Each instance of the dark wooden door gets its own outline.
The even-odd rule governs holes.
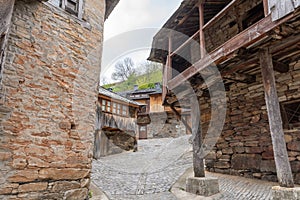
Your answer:
[[[147,139],[147,126],[139,126],[139,139]]]

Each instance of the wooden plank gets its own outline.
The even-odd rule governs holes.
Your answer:
[[[226,42],[218,48],[200,60],[192,66],[181,73],[181,75],[174,78],[168,82],[168,88],[171,90],[175,88],[180,85],[199,72],[213,63],[218,64],[225,60],[226,60],[227,56],[242,47],[246,47],[254,43],[264,37],[268,32],[276,27],[292,18],[295,14],[291,14],[283,19],[273,22],[270,15],[263,19],[258,22]]]
[[[294,5],[293,0],[268,0],[269,9],[269,13],[270,11],[272,17],[272,21],[275,21],[284,17],[294,11]]]
[[[184,118],[182,118],[181,114],[177,111],[173,105],[170,106],[170,107],[172,111],[173,111],[176,116],[178,120],[182,121],[182,122],[188,130],[188,131],[192,132],[192,130],[188,123],[187,122]]]
[[[267,107],[269,123],[274,153],[274,157],[275,161],[278,180],[281,187],[294,187],[293,177],[289,161],[283,129],[282,125],[282,121],[279,102],[277,94],[275,79],[273,68],[272,56],[269,52],[269,49],[262,49],[259,53],[260,62],[264,88],[265,90],[265,99]]]
[[[201,124],[200,113],[200,105],[199,101],[195,98],[194,101],[196,102],[191,103],[191,115],[192,127],[193,147],[193,162],[194,176],[197,177],[205,177],[204,159],[201,156],[201,149],[203,141],[202,136]]]
[[[199,25],[200,29],[199,27],[200,35],[200,52],[201,58],[204,58],[206,54],[205,41],[205,37],[203,28],[204,24],[204,7],[203,3],[199,5]]]

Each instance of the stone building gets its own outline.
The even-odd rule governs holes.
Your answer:
[[[155,83],[155,87],[147,89],[138,89],[138,85],[135,85],[133,91],[128,91],[122,92],[119,94],[128,98],[145,105],[144,109],[139,112],[139,115],[142,116],[148,115],[150,118],[150,122],[143,124],[139,124],[138,129],[137,136],[139,139],[143,139],[173,137],[178,137],[187,134],[186,128],[172,111],[169,107],[165,107],[162,102],[162,89],[160,83]]]
[[[149,59],[164,64],[164,79],[163,98],[166,105],[178,107],[182,106],[178,101],[188,101],[194,92],[199,102],[201,116],[200,121],[192,120],[194,139],[194,161],[195,177],[204,176],[203,164],[203,158],[199,157],[200,148],[208,129],[212,116],[218,118],[224,108],[218,107],[211,101],[211,97],[222,101],[208,91],[217,86],[219,78],[214,76],[215,69],[220,72],[226,92],[224,98],[227,102],[227,109],[224,127],[213,148],[205,159],[207,170],[217,172],[275,181],[284,187],[294,187],[294,182],[300,184],[300,52],[299,48],[300,38],[300,19],[299,1],[288,0],[284,1],[264,0],[242,1],[243,0],[213,1],[184,0],[179,8],[170,18],[156,35],[153,41],[153,48]],[[190,102],[189,107],[193,110],[196,106],[197,102]],[[211,127],[211,133],[217,132],[218,127]],[[187,84],[192,87],[192,91],[185,90]],[[218,88],[217,92],[222,92]]]
[[[104,156],[115,154],[130,150],[137,151],[137,141],[136,137],[137,127],[137,115],[138,111],[143,104],[130,100],[115,93],[100,87],[99,92],[98,102],[99,102],[97,111],[96,132],[95,142],[94,157],[97,159]]]
[[[0,199],[86,199],[89,187],[95,128],[96,109],[103,37],[103,23],[119,0],[53,0],[45,1],[27,0],[0,0],[0,47],[1,53],[0,64],[1,68],[0,99],[1,130],[0,145]]]

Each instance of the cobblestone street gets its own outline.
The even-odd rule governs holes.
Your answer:
[[[170,192],[172,186],[186,170],[192,166],[192,159],[191,146],[188,141],[189,135],[175,139],[156,139],[139,141],[139,152],[130,152],[106,157],[94,162],[93,166],[92,181],[107,195],[109,199],[122,200],[140,199],[151,200],[153,199],[166,200],[178,199]],[[271,192],[271,187],[277,184],[268,182],[226,175],[211,173],[207,173],[207,176],[218,177],[220,186],[221,193],[214,199],[237,200],[253,200],[270,199]]]

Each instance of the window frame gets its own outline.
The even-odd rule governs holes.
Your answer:
[[[83,0],[58,0],[60,5],[59,6],[55,4],[51,3],[51,1],[47,2],[51,5],[55,7],[59,8],[63,10],[69,14],[76,17],[81,20],[82,20],[83,12]],[[76,10],[73,9],[67,6],[68,4],[68,2],[74,2],[76,5]]]

